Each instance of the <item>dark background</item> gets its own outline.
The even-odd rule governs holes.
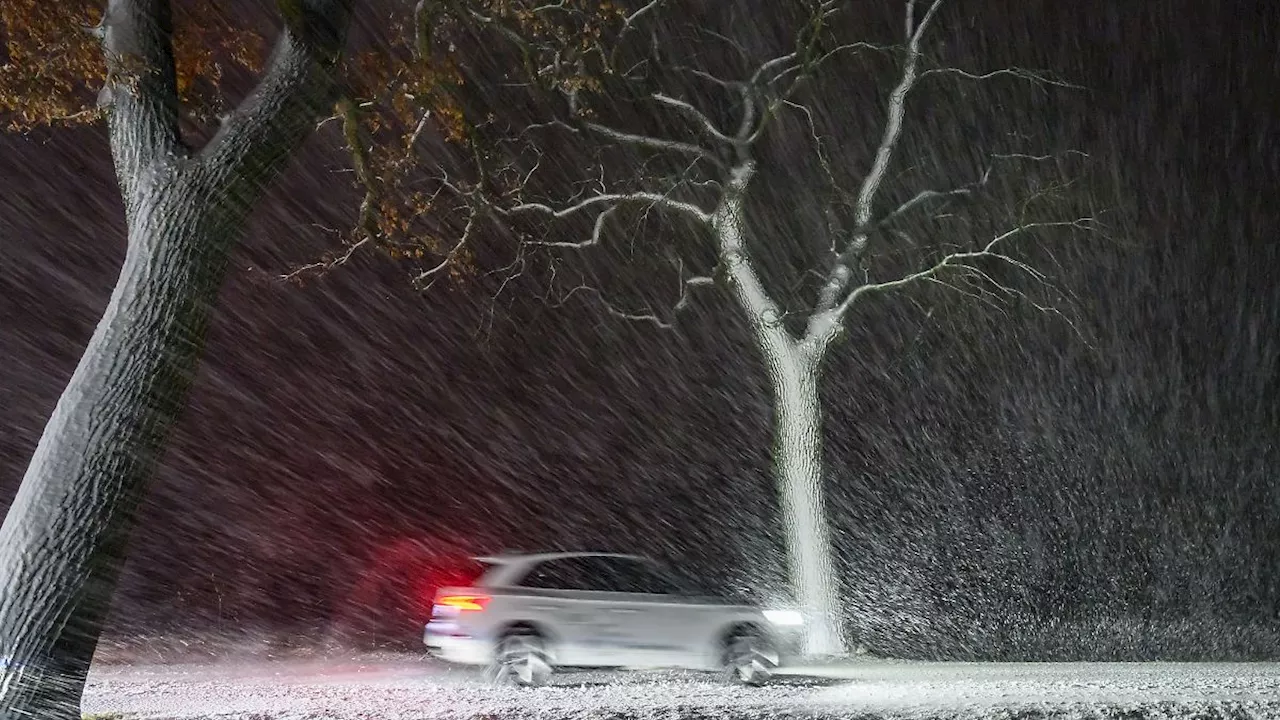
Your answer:
[[[829,485],[852,627],[877,652],[916,657],[1255,658],[1274,655],[1280,606],[1277,459],[1280,303],[1275,196],[1280,169],[1273,104],[1280,93],[1280,13],[1274,3],[1155,0],[1147,3],[955,2],[939,32],[953,55],[987,67],[1008,63],[1053,70],[1090,88],[1052,101],[1028,90],[975,90],[969,113],[1016,111],[1038,133],[1091,151],[1094,201],[1112,209],[1114,236],[1064,254],[1054,277],[1075,295],[1087,345],[1059,320],[1020,307],[998,312],[952,301],[929,316],[911,302],[876,302],[854,316],[847,342],[831,352],[824,380]],[[226,285],[197,385],[143,513],[115,607],[115,633],[212,633],[321,640],[335,633],[413,645],[422,597],[444,558],[471,551],[586,547],[651,553],[723,586],[750,586],[767,599],[783,587],[772,479],[768,386],[744,323],[726,296],[708,295],[673,333],[615,320],[587,300],[556,309],[524,289],[493,299],[496,276],[416,294],[403,267],[371,255],[300,289],[274,277],[318,253],[352,214],[348,175],[335,174],[337,135],[322,131],[258,213]],[[87,130],[0,137],[0,497],[9,498],[109,293],[123,253],[122,217],[103,133]],[[936,155],[986,138],[947,126],[932,109],[917,138]],[[881,109],[849,98],[849,137],[874,142]],[[889,40],[889,11],[868,21],[868,35]]]

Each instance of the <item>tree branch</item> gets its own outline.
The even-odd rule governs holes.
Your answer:
[[[348,95],[342,95],[335,104],[336,116],[341,119],[343,135],[352,159],[353,170],[364,192],[358,211],[355,232],[359,239],[349,244],[346,251],[342,255],[300,266],[279,277],[285,281],[299,280],[309,272],[324,273],[349,261],[356,251],[376,240],[379,234],[377,219],[377,208],[379,192],[379,184],[369,168],[371,163],[368,139],[362,129],[357,105]]]
[[[688,102],[660,93],[655,93],[652,97],[657,102],[680,110],[691,117],[699,126],[702,131],[715,140],[728,144],[732,144],[736,141],[719,130],[708,116]]]
[[[917,68],[920,55],[920,40],[943,0],[934,0],[919,25],[914,25],[914,0],[909,0],[907,27],[910,31],[906,47],[907,53],[901,78],[890,95],[888,115],[884,131],[872,166],[860,188],[855,207],[855,222],[859,227],[868,224],[871,218],[873,204],[884,178],[901,134],[906,107],[906,100],[917,79]],[[865,237],[853,239],[854,245],[860,244],[865,248]]]
[[[583,129],[624,145],[662,152],[669,152],[692,155],[700,159],[706,160],[717,166],[723,165],[719,158],[705,148],[691,143],[631,133],[594,122],[583,122],[577,125],[557,119],[529,125],[524,132],[547,128],[557,128],[579,135]]]
[[[563,296],[556,304],[561,306],[571,297],[579,292],[587,292],[593,294],[610,315],[628,321],[648,323],[662,330],[675,330],[675,323],[665,319],[654,312],[631,312],[620,309],[608,301],[600,289],[580,283]],[[677,315],[688,307],[691,300],[691,292],[693,288],[714,285],[714,278],[710,276],[694,276],[681,279],[679,296],[671,311],[673,315]]]
[[[820,294],[817,315],[830,310],[852,279],[852,266],[865,251],[870,236],[867,230],[870,225],[873,205],[882,185],[902,132],[906,109],[906,100],[917,79],[921,40],[943,0],[933,0],[923,18],[917,24],[915,18],[915,0],[908,0],[905,14],[906,54],[901,77],[889,97],[887,118],[871,169],[864,178],[854,203],[854,217],[857,228],[845,249],[841,251],[828,276],[828,280]]]
[[[818,40],[828,18],[839,9],[834,3],[821,2],[816,5],[808,24],[797,34],[795,51],[771,59],[761,64],[744,85],[744,102],[748,103],[749,111],[745,114],[735,143],[741,148],[752,146],[762,135],[782,105],[790,103],[790,99],[801,86],[826,60],[844,51],[870,49],[884,52],[892,48],[863,41],[843,44],[818,55]],[[755,101],[761,94],[768,97],[761,100],[760,122],[755,123]],[[780,90],[773,86],[794,73],[795,77],[785,89]],[[914,43],[918,49],[918,37]],[[942,0],[934,0],[937,5]]]
[[[835,322],[840,322],[851,306],[864,295],[899,289],[919,281],[933,278],[948,268],[959,267],[974,271],[981,272],[966,262],[986,258],[1000,261],[1029,274],[1037,280],[1043,280],[1045,275],[1026,263],[999,252],[998,246],[1017,236],[1033,230],[1055,227],[1068,227],[1087,230],[1093,228],[1093,217],[1082,217],[1074,220],[1062,221],[1027,223],[1004,232],[990,240],[982,249],[974,251],[950,253],[928,268],[894,280],[875,283],[867,283],[857,287],[845,298],[841,304],[828,313]],[[820,329],[811,320],[810,329]],[[819,319],[816,313],[814,320]]]
[[[1039,84],[1081,90],[1086,87],[1054,78],[1045,73],[1036,72],[1018,68],[1007,68],[981,73],[976,73],[953,67],[941,67],[923,71],[918,76],[922,78],[933,75],[955,75],[974,80],[986,80],[1002,76],[1010,76],[1034,82]]]
[[[681,284],[681,293],[677,302],[673,307],[673,312],[678,313],[686,308],[690,301],[692,288],[700,287],[713,286],[715,282],[714,276],[692,276],[694,277],[685,278]]]
[[[285,27],[275,46],[266,72],[254,89],[227,118],[218,132],[199,155],[199,159],[219,177],[220,183],[233,200],[254,191],[278,172],[288,157],[313,128],[320,115],[332,105],[338,86],[333,72],[341,51],[350,17],[352,0],[278,0]]]
[[[784,100],[782,105],[798,110],[803,113],[807,121],[814,146],[815,154],[834,193],[842,199],[848,198],[848,194],[836,178],[834,169],[830,162],[825,150],[822,137],[818,133],[817,126],[811,109],[805,105],[789,100]]]
[[[851,50],[872,50],[884,53],[891,52],[897,48],[893,45],[885,45],[860,41],[840,45],[826,52],[814,60],[813,65],[816,67],[837,54]]]
[[[866,229],[867,232],[890,223],[916,207],[931,201],[945,200],[957,197],[970,196],[979,188],[986,184],[990,176],[991,170],[989,167],[984,173],[981,179],[972,184],[946,191],[924,190],[920,192],[883,217],[872,226]]]
[[[724,79],[702,69],[682,65],[678,65],[671,68],[678,71],[686,72],[692,76],[700,79],[725,89],[736,90],[740,89],[745,83],[742,81]]]
[[[99,96],[99,105],[107,109],[110,139],[118,179],[128,212],[132,214],[139,183],[148,170],[186,154],[179,131],[179,102],[173,52],[171,7],[168,0],[109,0],[103,23],[103,42],[109,77]]]
[[[875,221],[855,229],[852,235],[868,237],[914,209],[927,203],[941,201],[959,197],[970,197],[989,182],[994,170],[994,164],[987,167],[979,179],[969,184],[948,190],[923,190],[888,213]],[[1037,155],[1025,153],[996,153],[989,156],[994,160],[1025,160],[1039,162],[1056,159],[1060,156],[1051,154]],[[838,258],[837,263],[848,263],[855,259],[851,248]],[[1087,157],[1087,153],[1076,150],[1070,150],[1063,154],[1076,154]]]
[[[644,191],[637,191],[628,193],[604,193],[595,195],[571,205],[558,209],[543,203],[523,203],[507,208],[494,208],[497,213],[508,216],[521,213],[539,213],[555,219],[563,219],[603,204],[615,205],[626,202],[635,202],[646,203],[683,213],[701,222],[709,222],[712,215],[694,204],[676,200],[659,193]],[[581,247],[581,244],[572,243],[565,246]],[[615,209],[611,207],[602,213],[602,215]],[[548,245],[558,245],[555,243],[544,243]],[[597,218],[597,226],[602,221]]]
[[[287,282],[292,281],[301,282],[306,275],[310,273],[322,274],[337,267],[345,264],[353,257],[356,252],[374,240],[374,236],[366,235],[356,242],[348,244],[346,250],[340,255],[299,266],[288,273],[280,275],[279,279]]]
[[[651,0],[650,2],[635,11],[626,17],[614,40],[614,46],[609,56],[608,63],[608,67],[614,67],[618,51],[626,34],[633,28],[637,21],[645,15],[654,10],[664,1],[662,0]]]
[[[414,279],[415,286],[421,289],[425,289],[430,286],[429,280],[433,283],[433,278],[454,263],[459,255],[468,245],[472,239],[477,226],[477,217],[481,211],[477,209],[473,209],[466,222],[462,235],[450,250],[437,264],[419,273]]]
[[[784,310],[768,291],[752,260],[748,247],[744,204],[747,189],[756,172],[756,161],[747,158],[735,167],[726,181],[723,196],[712,219],[712,224],[717,236],[719,260],[741,305],[754,328],[771,352],[781,351],[792,346],[792,339],[784,324]]]
[[[884,216],[873,222],[855,229],[851,235],[869,238],[873,234],[884,228],[913,209],[935,201],[944,202],[948,199],[971,196],[980,188],[986,185],[992,173],[992,168],[988,166],[979,180],[964,186],[945,191],[929,190],[921,191]],[[833,280],[834,274],[828,278],[828,283],[823,290],[820,306],[829,307],[843,289],[842,285]],[[834,263],[835,267],[843,266],[848,267],[857,259],[857,249],[851,245],[844,252],[838,255]]]
[[[619,206],[615,205],[604,210],[598,214],[594,223],[592,232],[587,240],[577,242],[563,241],[527,241],[526,244],[547,247],[554,247],[574,249],[583,249],[597,245],[601,242],[604,229],[609,218],[613,215]]]
[[[797,61],[779,71],[764,84],[768,86],[776,83],[794,73],[801,73],[787,90],[780,93],[780,97],[785,98],[790,97],[799,86],[801,80],[806,76],[811,74],[828,60],[840,53],[851,50],[874,50],[880,52],[888,52],[895,50],[898,46],[877,44],[863,41],[859,41],[840,45],[816,57],[806,61]]]
[[[443,10],[443,4],[430,0],[417,0],[413,10],[414,32],[414,52],[418,61],[423,62],[430,58],[432,50],[432,40],[431,35],[432,25]]]
[[[379,183],[372,173],[369,140],[360,121],[360,112],[354,101],[345,95],[339,98],[335,106],[342,120],[343,135],[352,159],[353,168],[358,181],[364,189],[364,196],[360,205],[356,228],[366,239],[376,236],[378,232],[375,214],[379,191]]]
[[[689,103],[665,96],[653,96],[658,100],[679,108],[692,115],[706,133],[715,140],[736,146],[741,154],[762,136],[778,108],[789,100],[804,79],[826,60],[843,51],[863,49],[887,50],[887,47],[865,42],[857,42],[840,45],[816,57],[810,57],[815,48],[816,33],[824,26],[826,19],[836,11],[836,6],[828,1],[817,4],[808,28],[813,36],[806,39],[804,33],[797,37],[797,50],[769,59],[760,64],[746,81],[728,81],[701,70],[676,67],[727,89],[736,89],[740,92],[743,111],[737,131],[732,137],[720,131],[708,117]],[[774,85],[793,73],[800,73],[787,89],[779,92]],[[740,53],[746,57],[744,48],[737,44]]]
[[[771,59],[761,64],[756,70],[747,84],[757,87],[763,87],[776,81],[778,75],[771,76],[768,81],[763,81],[767,73],[775,71],[779,73],[787,72],[789,67],[798,59],[798,52],[791,52]]]
[[[609,302],[604,296],[603,292],[596,288],[585,284],[581,284],[573,288],[555,303],[556,307],[563,306],[572,297],[580,292],[586,292],[594,295],[601,306],[611,315],[620,319],[636,322],[650,323],[660,329],[667,330],[674,330],[674,324],[664,320],[653,312],[632,313],[618,308]]]
[[[583,124],[585,128],[597,134],[623,144],[654,150],[690,154],[709,161],[716,165],[722,165],[721,161],[715,155],[704,148],[694,144],[625,132],[596,123],[588,122]],[[564,122],[565,127],[573,127]]]

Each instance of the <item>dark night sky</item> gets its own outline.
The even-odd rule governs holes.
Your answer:
[[[1159,0],[1142,3],[1000,2],[956,2],[944,33],[949,51],[983,64],[1050,68],[1091,88],[1036,117],[1039,130],[1090,148],[1117,221],[1115,242],[1068,254],[1057,278],[1078,296],[1092,352],[1052,319],[1013,309],[1009,318],[949,303],[928,324],[910,303],[876,303],[830,358],[824,384],[831,489],[849,589],[862,633],[902,652],[961,651],[885,628],[914,613],[933,617],[935,639],[955,629],[938,608],[957,618],[986,617],[996,608],[1142,615],[1142,607],[1259,620],[1280,608],[1277,568],[1280,297],[1276,191],[1280,177],[1274,98],[1280,97],[1280,13],[1274,3]],[[526,294],[507,294],[489,320],[493,278],[417,295],[391,262],[367,257],[303,289],[274,281],[272,275],[320,251],[327,237],[312,225],[349,223],[350,195],[334,192],[333,135],[322,133],[258,215],[228,279],[197,386],[144,512],[118,606],[122,622],[210,618],[213,596],[227,594],[236,621],[322,618],[342,602],[378,547],[408,536],[489,550],[504,546],[589,545],[650,552],[725,576],[776,577],[767,384],[742,322],[726,299],[710,297],[671,334],[613,320],[585,303],[555,310]],[[123,251],[122,217],[101,132],[0,137],[0,497],[11,497],[43,425],[109,294]],[[851,109],[851,135],[879,111]],[[961,601],[939,597],[939,587],[964,590]]]

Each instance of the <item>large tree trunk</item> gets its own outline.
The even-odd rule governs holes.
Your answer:
[[[822,486],[820,414],[817,381],[825,344],[809,346],[794,339],[783,325],[781,309],[768,292],[753,266],[746,244],[744,206],[747,189],[755,171],[755,162],[745,158],[731,173],[722,200],[711,219],[718,239],[720,258],[731,281],[735,296],[747,316],[759,348],[768,365],[774,392],[775,416],[775,453],[792,587],[806,614],[805,655],[842,655],[846,648],[839,611],[839,584],[834,573],[833,551]]]
[[[335,85],[330,71],[340,50],[350,10],[349,0],[308,0],[287,4],[286,26],[263,79],[201,153],[193,155],[179,142],[167,0],[111,0],[104,21],[108,63],[117,63],[106,93],[111,144],[127,214],[128,247],[122,272],[104,314],[50,420],[0,530],[0,718],[78,718],[81,693],[113,591],[138,504],[155,469],[170,427],[182,410],[198,361],[207,323],[233,247],[250,210],[332,101]]]
[[[47,426],[0,532],[0,647],[7,664],[0,676],[0,710],[4,716],[71,717],[78,715],[80,694],[110,600],[137,504],[160,456],[166,434],[181,410],[196,367],[208,317],[224,273],[230,244],[226,233],[209,233],[211,223],[198,212],[210,205],[201,201],[198,183],[160,181],[133,206],[127,258],[109,304]]]
[[[820,358],[809,357],[802,348],[793,345],[779,352],[767,347],[775,407],[775,454],[792,583],[807,618],[804,652],[811,656],[843,655],[846,645],[839,605],[839,585],[833,561],[834,552],[823,487],[822,440],[818,383]]]

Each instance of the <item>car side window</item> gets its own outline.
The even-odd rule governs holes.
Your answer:
[[[590,578],[588,589],[603,592],[632,592],[626,573],[619,568],[614,558],[592,556],[581,558],[584,567]]]
[[[630,558],[608,558],[604,564],[609,566],[609,575],[612,582],[611,592],[670,595],[679,594],[676,585],[648,563]]]
[[[542,589],[585,590],[593,589],[594,580],[590,568],[584,566],[579,558],[564,558],[540,562],[518,584],[523,587]]]

